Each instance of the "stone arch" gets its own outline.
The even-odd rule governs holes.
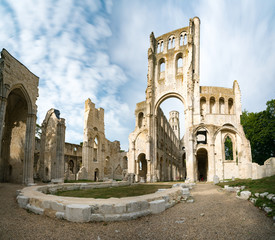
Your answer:
[[[212,96],[211,98],[210,96],[210,100],[209,109],[210,114],[215,114],[216,113],[215,106],[216,106],[215,97]]]
[[[156,102],[155,106],[154,107],[154,114],[157,115],[157,110],[163,101],[164,102],[166,99],[174,97],[179,99],[183,104],[185,107],[185,101],[182,95],[178,93],[174,92],[167,92],[169,93],[165,93],[160,97],[159,98]]]
[[[220,97],[219,100],[219,114],[225,114],[225,102],[223,97]]]
[[[30,98],[22,85],[17,85],[12,88],[7,97],[7,107],[5,112],[4,125],[2,135],[1,162],[0,169],[1,167],[1,181],[8,182],[22,183],[22,180],[24,183],[24,171],[27,171],[26,166],[26,161],[32,160],[26,158],[26,152],[30,150],[26,146],[31,140],[27,134],[28,124],[27,120],[29,113],[32,113],[33,111]],[[27,170],[31,171],[30,169]]]
[[[139,172],[138,170],[139,178],[140,182],[144,182],[146,181],[147,171],[147,164],[146,155],[144,153],[140,153],[138,156],[138,160]]]
[[[230,98],[228,100],[228,114],[234,114],[234,110],[233,105],[234,107],[233,103],[233,99],[231,98]]]
[[[179,74],[183,74],[183,56],[182,52],[181,52],[177,54],[175,58],[175,67],[176,75]]]
[[[140,129],[143,125],[144,117],[144,113],[143,112],[139,112],[138,117],[138,126]]]
[[[99,179],[99,170],[97,167],[94,171],[94,181],[98,181]]]
[[[128,160],[127,156],[124,156],[123,159],[123,169],[128,169]]]
[[[206,105],[206,98],[205,97],[201,97],[200,100],[200,113],[201,115],[205,115],[206,113],[206,108],[207,110]]]
[[[206,149],[204,148],[199,148],[196,153],[197,169],[197,180],[200,181],[207,181],[208,173],[208,153]]]
[[[175,37],[176,36],[172,35],[168,38],[168,42],[167,49],[170,49],[175,48]]]
[[[224,156],[224,160],[234,160],[234,155],[233,140],[232,136],[229,136],[231,135],[227,133],[224,138],[223,141],[223,148]]]
[[[93,162],[98,162],[99,147],[100,145],[99,137],[96,135],[93,141],[93,154],[94,152],[93,157]]]

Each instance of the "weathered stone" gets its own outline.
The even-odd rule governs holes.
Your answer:
[[[165,210],[165,201],[163,200],[157,200],[150,202],[150,210],[153,214],[157,214]]]
[[[272,200],[272,199],[275,195],[273,194],[268,194],[266,197],[267,199]]]
[[[251,192],[249,191],[241,191],[240,194],[240,196],[237,195],[237,198],[245,200],[248,200],[251,195]]]
[[[20,194],[17,198],[17,201],[19,205],[19,207],[24,208],[26,208],[28,203],[29,203],[29,198],[24,196],[20,196]]]
[[[65,217],[68,220],[74,222],[87,222],[90,220],[91,214],[91,208],[89,205],[75,204],[71,204],[66,206]]]
[[[30,211],[34,213],[39,215],[43,215],[44,211],[44,209],[34,206],[33,205],[27,204],[26,208]]]
[[[268,207],[264,207],[264,211],[267,213],[268,213],[272,212],[272,208]]]
[[[56,218],[61,219],[65,219],[65,213],[63,212],[56,212],[55,214]]]
[[[213,180],[214,184],[218,184],[219,182],[219,177],[216,175],[214,175]]]
[[[269,193],[267,192],[263,192],[265,193],[260,193],[260,195],[259,196],[263,198],[267,196]]]

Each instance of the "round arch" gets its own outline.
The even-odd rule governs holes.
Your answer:
[[[197,180],[200,181],[207,181],[208,173],[208,153],[206,148],[202,147],[201,147],[199,148],[198,148],[196,153],[197,171]]]
[[[157,101],[154,107],[154,114],[157,115],[157,110],[163,101],[164,102],[166,99],[174,97],[180,100],[183,104],[185,107],[185,101],[183,97],[184,96],[182,96],[178,93],[174,92],[170,92],[170,93],[163,94]]]

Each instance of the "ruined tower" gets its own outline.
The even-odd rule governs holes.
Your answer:
[[[179,116],[179,112],[177,111],[170,111],[169,114],[169,123],[173,130],[177,138],[180,139],[180,129]]]
[[[136,181],[152,181],[182,179],[186,178],[191,181],[203,180],[210,181],[216,176],[220,178],[241,177],[251,177],[251,156],[249,143],[244,134],[240,121],[241,108],[240,91],[237,81],[233,82],[233,88],[209,87],[200,86],[200,21],[198,17],[189,20],[189,26],[166,33],[156,38],[152,32],[150,36],[150,46],[148,50],[148,69],[146,95],[145,101],[138,103],[135,110],[136,120],[135,130],[129,136],[129,167],[128,171]],[[179,125],[171,115],[168,122],[160,107],[161,103],[171,97],[178,98],[184,106],[185,125],[185,133],[183,139],[180,139]],[[229,158],[225,156],[227,143],[231,144],[232,153]]]

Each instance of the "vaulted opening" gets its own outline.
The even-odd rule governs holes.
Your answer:
[[[207,181],[208,167],[208,154],[206,149],[202,148],[197,151],[197,157],[196,155],[197,161],[197,179],[200,181]]]
[[[28,112],[28,108],[26,99],[24,95],[19,88],[12,90],[8,97],[4,124],[3,129],[2,147],[1,154],[0,177],[2,182],[7,182],[22,183],[23,177],[24,158],[25,154],[24,150],[25,148],[26,127],[26,123]]]

